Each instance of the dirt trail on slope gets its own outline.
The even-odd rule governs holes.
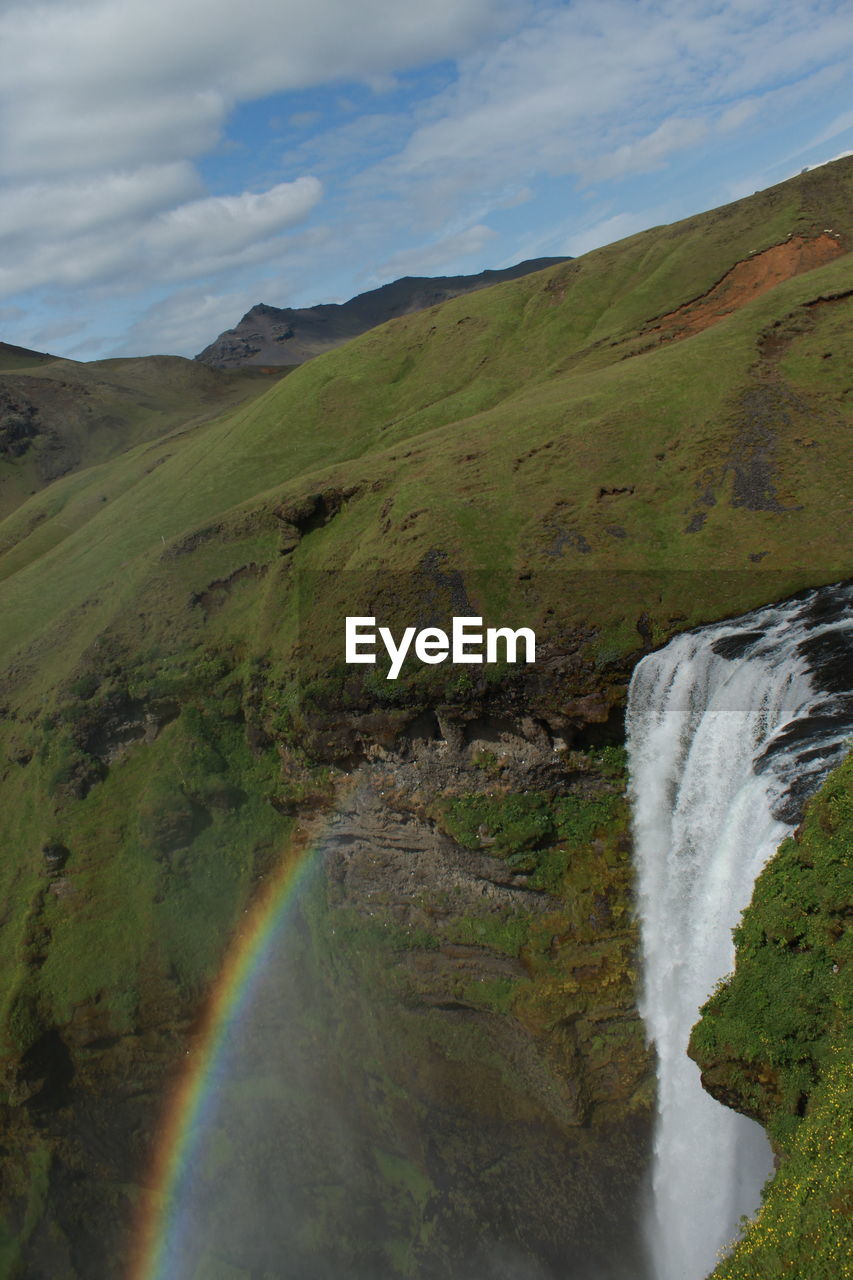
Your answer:
[[[706,293],[660,318],[646,332],[660,332],[664,342],[685,338],[706,329],[787,279],[825,264],[846,251],[835,234],[825,232],[814,238],[796,236],[737,263]]]

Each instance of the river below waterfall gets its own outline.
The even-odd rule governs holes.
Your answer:
[[[732,930],[749,901],[755,876],[799,820],[803,804],[843,755],[853,727],[849,680],[853,590],[835,585],[680,636],[638,664],[631,683],[628,713],[628,742],[644,966],[641,1011],[658,1056],[658,1099],[648,1236],[654,1280],[702,1280],[737,1233],[739,1217],[753,1212],[772,1165],[770,1149],[760,1126],[713,1101],[701,1088],[698,1069],[685,1051],[701,1005],[733,965]]]

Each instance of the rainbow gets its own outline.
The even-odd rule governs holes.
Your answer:
[[[286,910],[314,862],[318,839],[315,831],[312,839],[303,832],[285,849],[280,863],[248,910],[227,951],[222,970],[212,990],[195,1047],[188,1051],[187,1063],[166,1106],[134,1234],[127,1280],[167,1280],[170,1254],[175,1244],[179,1221],[174,1207],[212,1102],[218,1061],[223,1055],[228,1029],[250,1002],[255,978],[262,973]]]

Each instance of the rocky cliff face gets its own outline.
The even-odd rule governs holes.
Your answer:
[[[167,897],[176,898],[182,878],[225,874],[215,850],[253,831],[232,910],[276,864],[268,832],[307,822],[318,835],[317,872],[289,938],[285,972],[302,975],[290,1004],[278,986],[259,1012],[264,1025],[281,1021],[279,1037],[240,1067],[243,1093],[254,1096],[277,1057],[283,1077],[308,1081],[264,1102],[259,1132],[285,1121],[292,1139],[274,1167],[275,1184],[315,1187],[300,1208],[300,1230],[312,1239],[300,1274],[321,1276],[329,1265],[367,1276],[501,1275],[511,1259],[537,1277],[564,1275],[567,1267],[608,1276],[639,1253],[635,1209],[646,1160],[652,1086],[651,1066],[635,1005],[636,947],[623,757],[619,745],[568,749],[543,721],[467,706],[359,719],[358,752],[319,716],[306,735],[340,763],[316,763],[275,731],[258,682],[243,691],[243,713],[219,699],[215,722],[187,704],[186,694],[124,702],[89,691],[90,712],[74,730],[94,768],[84,777],[66,770],[56,781],[65,810],[95,812],[109,790],[148,774],[135,831],[114,831],[106,859],[149,859]],[[145,1180],[165,1088],[197,1037],[198,994],[148,958],[130,1009],[109,991],[103,964],[90,996],[49,1017],[38,976],[50,950],[61,948],[62,918],[90,910],[84,830],[71,823],[64,843],[45,850],[41,886],[32,901],[27,968],[18,996],[21,1052],[5,1056],[4,1208],[11,1274],[93,1279],[117,1275],[127,1258],[134,1215],[128,1189]],[[206,1173],[211,1203],[237,1203],[240,1169],[253,1169],[267,1149],[260,1137],[225,1171]],[[266,826],[246,808],[253,762],[280,761],[267,777]],[[256,1233],[248,1209],[241,1219],[248,1237],[279,1247],[275,1215]],[[346,1099],[346,1177],[339,1172],[340,1127],[331,1123]],[[208,1231],[204,1255],[212,1268],[223,1261],[215,1231]],[[591,730],[604,730],[606,715],[593,698]],[[184,780],[174,795],[156,760]],[[121,986],[127,992],[134,959],[128,951]],[[311,1064],[296,1072],[293,1056],[308,1053]],[[192,920],[183,919],[182,937],[194,937]],[[575,726],[583,740],[583,714],[575,709]]]
[[[566,258],[540,258],[526,261],[502,270],[487,270],[472,276],[426,278],[406,277],[360,295],[342,304],[322,304],[307,308],[278,308],[264,304],[253,306],[234,329],[227,330],[195,357],[198,361],[221,369],[245,366],[295,366],[393,318],[429,308],[453,298],[532,273],[563,262]]]
[[[284,1253],[299,1276],[565,1276],[637,1274],[641,1254],[636,1211],[647,1154],[651,1067],[634,1002],[636,934],[630,909],[631,875],[620,752],[557,752],[542,730],[532,736],[506,718],[500,726],[474,717],[454,726],[459,736],[428,736],[420,723],[388,748],[374,744],[366,761],[340,780],[337,803],[318,820],[319,865],[276,949],[263,990],[240,1028],[239,1064],[224,1088],[219,1132],[210,1137],[210,1171],[198,1173],[196,1233],[212,1275],[233,1244],[204,1205],[234,1205],[228,1217],[241,1223],[239,1254],[261,1271]],[[248,1168],[247,1185],[260,1164],[283,1201],[299,1198],[299,1213],[286,1205],[275,1215],[250,1200],[232,1169]],[[266,1090],[259,1108],[246,1102],[271,1060],[289,1085],[278,1098]],[[230,1137],[234,1166],[217,1168],[214,1152]],[[270,1131],[304,1136],[288,1146],[269,1142]]]

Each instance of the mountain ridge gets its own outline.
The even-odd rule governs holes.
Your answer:
[[[249,309],[235,327],[223,332],[194,359],[218,368],[233,368],[248,365],[289,367],[297,365],[393,318],[427,308],[459,296],[527,275],[570,260],[565,257],[546,257],[525,260],[509,268],[484,271],[474,275],[439,277],[406,276],[355,296],[344,303],[324,303],[305,308],[278,308],[261,302]]]

